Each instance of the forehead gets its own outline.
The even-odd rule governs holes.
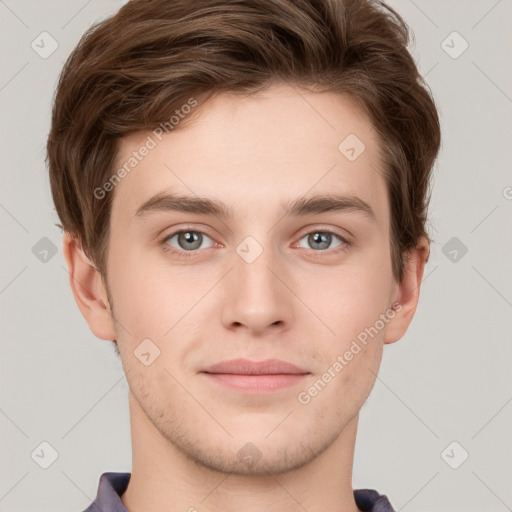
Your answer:
[[[247,96],[224,93],[210,98],[206,103],[197,105],[189,120],[169,133],[139,132],[123,137],[120,142],[115,169],[123,167],[130,170],[115,187],[111,219],[131,219],[138,207],[152,196],[165,191],[174,193],[219,199],[230,207],[236,203],[236,211],[241,215],[270,213],[272,206],[309,194],[340,193],[362,197],[386,222],[387,204],[385,185],[380,168],[379,141],[373,126],[360,106],[350,98],[333,93],[315,93],[284,85],[275,85],[259,93]],[[134,166],[125,165],[130,161]]]

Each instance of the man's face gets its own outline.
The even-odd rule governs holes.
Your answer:
[[[212,469],[242,473],[280,472],[302,466],[327,449],[356,417],[373,386],[381,357],[387,322],[379,321],[397,297],[398,287],[392,275],[389,233],[390,220],[386,186],[380,170],[376,135],[368,119],[348,99],[329,93],[308,93],[286,86],[274,86],[251,98],[223,94],[196,108],[199,115],[188,125],[157,138],[154,133],[136,133],[122,139],[117,165],[121,166],[151,137],[157,144],[114,189],[108,264],[108,283],[115,318],[118,344],[131,395],[132,413],[147,435],[166,440],[165,445]],[[231,216],[170,210],[150,210],[136,216],[137,209],[156,194],[174,194],[224,203]],[[367,204],[373,214],[356,207],[285,214],[285,206],[297,200],[327,195],[348,197]],[[278,360],[295,365],[301,373],[292,375],[235,375],[248,369],[242,365],[212,368],[218,363],[238,359],[253,361]],[[286,373],[286,369],[272,365],[254,371]]]

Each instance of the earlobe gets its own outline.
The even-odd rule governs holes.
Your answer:
[[[399,307],[396,307],[394,316],[387,326],[384,341],[387,344],[395,342],[402,338],[406,332],[415,314],[418,303],[421,284],[423,278],[424,268],[429,255],[429,245],[427,240],[422,238],[416,248],[405,254],[404,261],[405,267],[402,279],[398,286],[399,290]]]
[[[105,287],[101,275],[83,251],[79,241],[66,231],[63,238],[63,252],[68,267],[69,281],[75,300],[90,329],[98,338],[106,340],[116,340],[116,334]]]

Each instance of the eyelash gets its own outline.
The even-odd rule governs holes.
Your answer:
[[[182,233],[189,232],[197,233],[208,236],[210,238],[207,234],[201,231],[192,229],[181,229],[165,236],[160,242],[164,252],[168,253],[174,256],[189,258],[195,256],[199,251],[198,249],[189,251],[183,250],[179,250],[172,248],[166,243],[173,237]],[[314,253],[318,253],[314,256],[319,258],[328,257],[343,251],[347,249],[352,244],[348,240],[337,233],[329,230],[315,229],[302,235],[299,241],[311,234],[316,233],[330,234],[338,238],[341,242],[340,246],[332,250],[322,250],[316,251],[311,249]]]

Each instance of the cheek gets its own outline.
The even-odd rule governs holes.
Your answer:
[[[170,313],[179,309],[180,296],[169,284],[156,265],[145,261],[142,255],[119,249],[116,253],[112,252],[110,282],[112,289],[116,319],[121,325],[117,327],[122,336],[129,336],[135,342],[141,338],[158,338],[173,326],[173,317]]]
[[[347,407],[351,410],[358,410],[361,404],[368,396],[374,384],[382,356],[385,329],[379,316],[388,312],[391,277],[391,268],[389,262],[379,257],[379,249],[374,247],[352,262],[322,276],[308,276],[309,290],[314,290],[305,300],[317,313],[328,328],[322,328],[324,335],[319,338],[318,342],[322,371],[318,387],[322,388],[324,382],[328,382],[322,401],[338,404],[340,408]],[[337,413],[342,413],[335,407]]]
[[[111,280],[116,318],[119,322],[118,333],[131,345],[136,345],[146,338],[151,339],[163,352],[169,349],[172,339],[184,332],[191,333],[198,328],[197,316],[211,297],[204,299],[212,285],[211,270],[204,269],[201,273],[194,266],[175,266],[167,262],[164,255],[144,255],[142,251],[124,252],[124,256],[120,258],[121,250],[112,258],[112,265]]]
[[[375,262],[369,261],[367,265],[348,265],[331,272],[323,277],[313,276],[309,277],[311,285],[307,297],[309,304],[317,304],[315,309],[319,316],[335,335],[339,343],[343,345],[362,330],[373,325],[382,313],[387,310],[390,291],[390,271],[385,264],[379,267]]]

